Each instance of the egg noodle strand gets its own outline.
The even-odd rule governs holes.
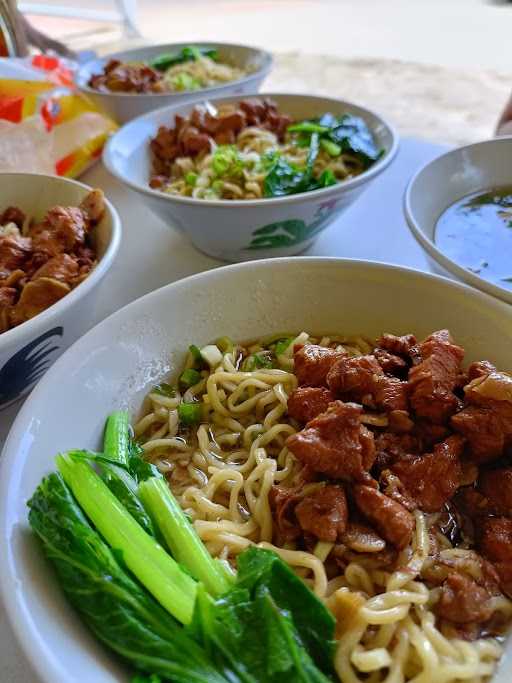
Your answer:
[[[179,393],[171,398],[152,391],[146,399],[141,417],[134,427],[135,435],[141,440],[146,456],[168,477],[171,488],[213,556],[234,561],[237,555],[251,544],[273,550],[292,567],[336,615],[338,644],[335,660],[337,674],[343,683],[449,683],[459,681],[481,683],[491,677],[503,649],[495,638],[481,638],[471,642],[445,636],[437,627],[431,607],[435,593],[421,580],[422,571],[432,564],[428,515],[415,511],[415,532],[410,545],[401,552],[394,571],[384,571],[352,560],[338,576],[329,580],[323,562],[334,544],[318,544],[314,553],[296,549],[292,543],[280,548],[273,544],[273,520],[268,494],[274,484],[289,484],[301,467],[285,446],[286,438],[297,431],[286,414],[287,398],[298,385],[293,370],[293,345],[307,341],[343,348],[353,355],[368,353],[373,348],[361,337],[325,337],[315,340],[302,332],[277,359],[281,369],[260,368],[250,373],[239,370],[235,352],[224,353],[221,364],[209,371],[203,371],[201,380],[186,392],[185,399],[202,398],[206,413],[200,426],[192,428],[186,437],[179,435],[177,409],[182,397]],[[471,558],[471,550],[452,548],[446,538],[442,553]],[[512,603],[504,597],[497,599],[496,608],[512,617]],[[255,345],[248,349],[252,352],[262,347]]]

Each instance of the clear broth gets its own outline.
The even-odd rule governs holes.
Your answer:
[[[512,290],[512,186],[492,189],[483,193],[477,193],[464,197],[444,211],[437,221],[434,240],[437,246],[446,256],[461,266],[498,286]]]

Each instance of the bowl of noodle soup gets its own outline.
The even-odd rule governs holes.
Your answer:
[[[184,232],[198,249],[216,258],[227,261],[241,261],[276,256],[290,256],[306,250],[321,232],[335,221],[394,160],[398,147],[398,138],[394,130],[379,115],[352,103],[329,98],[301,95],[270,94],[239,98],[210,99],[179,107],[167,107],[147,114],[127,124],[110,139],[104,151],[104,160],[107,170],[137,193],[158,216]],[[320,124],[328,117],[339,122],[348,121],[356,139],[372,156],[344,149],[310,130],[329,130]],[[213,139],[198,129],[195,118],[204,114],[229,125],[239,116],[249,125],[237,135],[220,129]],[[177,139],[191,132],[191,145],[206,144],[197,155],[175,158],[173,132],[168,127],[185,120],[188,130],[182,125]],[[264,125],[250,125],[251,109],[260,107],[266,120]],[[293,132],[292,121],[299,128],[308,128],[309,132]],[[311,157],[314,137],[318,146]],[[158,174],[170,168],[168,177]]]
[[[272,56],[264,50],[242,45],[223,43],[200,42],[196,43],[176,43],[141,47],[114,53],[85,63],[79,70],[76,78],[79,88],[103,110],[121,124],[149,111],[171,104],[177,105],[197,100],[199,93],[214,96],[242,95],[258,91],[261,84],[272,68]],[[149,65],[156,59],[180,53],[184,50],[199,50],[206,56],[170,67],[163,74],[159,91],[146,87],[147,77],[143,77],[138,91],[115,90],[95,85],[95,78],[105,73],[105,68],[114,61],[127,66]],[[215,61],[207,56],[214,53]],[[134,80],[123,75],[126,81]]]
[[[501,617],[476,632],[440,620],[437,608],[447,568],[467,572],[466,581],[482,581],[482,564],[468,542],[441,540],[438,514],[415,508],[405,542],[389,541],[390,526],[382,526],[375,539],[376,519],[363,539],[313,543],[303,536],[284,542],[271,491],[274,487],[293,489],[303,465],[290,441],[304,429],[292,416],[290,397],[305,380],[295,354],[312,343],[355,363],[375,352],[382,334],[417,336],[420,358],[427,359],[434,331],[448,328],[455,342],[442,334],[436,338],[441,345],[465,349],[464,371],[484,358],[501,370],[510,370],[511,310],[505,304],[466,286],[436,276],[382,264],[348,260],[308,258],[268,260],[209,271],[157,290],[112,315],[77,342],[45,376],[20,412],[4,448],[1,473],[0,518],[4,562],[0,571],[2,593],[12,625],[25,651],[44,682],[67,683],[75,680],[78,661],[84,678],[100,683],[129,681],[126,671],[97,643],[68,606],[27,527],[25,502],[43,475],[51,470],[54,454],[73,448],[99,449],[105,415],[115,409],[129,409],[134,431],[148,459],[160,468],[211,554],[236,564],[236,556],[251,544],[275,550],[333,611],[338,620],[335,668],[342,683],[417,681],[508,681],[512,672],[505,628],[512,614],[509,599],[498,589],[486,596],[488,612]],[[364,398],[356,430],[386,431],[390,416]],[[331,478],[329,483],[309,479],[307,496],[335,483],[344,486],[352,517],[360,483]],[[335,551],[346,554],[348,542],[353,544],[350,555],[333,570],[328,556]],[[185,418],[179,405],[202,405],[197,419]],[[382,565],[371,561],[371,553],[387,549],[391,554]],[[184,371],[196,368],[195,381],[184,380]],[[466,467],[460,485],[467,486],[472,476]],[[443,490],[446,473],[434,483]],[[351,519],[368,526],[370,517]],[[467,594],[459,606],[465,610]]]

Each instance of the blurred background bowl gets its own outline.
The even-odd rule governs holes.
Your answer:
[[[167,93],[146,93],[100,92],[87,85],[91,76],[102,73],[105,65],[111,58],[123,61],[148,61],[164,53],[178,51],[191,43],[175,43],[142,47],[115,53],[88,62],[79,69],[76,79],[79,89],[95,102],[95,104],[119,123],[125,123],[145,113],[167,105],[180,105],[206,97],[225,96],[241,96],[258,91],[262,82],[272,68],[272,57],[270,53],[263,50],[247,46],[224,43],[200,42],[191,44],[198,47],[212,48],[218,50],[219,60],[248,71],[247,75],[240,79],[198,90]]]
[[[323,97],[269,93],[258,97],[270,97],[277,105],[280,113],[291,115],[296,120],[318,117],[327,112],[337,115],[348,114],[359,116],[365,121],[380,148],[384,150],[383,156],[367,170],[355,177],[320,190],[287,196],[249,200],[209,200],[171,195],[149,188],[151,165],[149,142],[161,125],[173,126],[175,115],[187,116],[195,105],[202,103],[204,99],[180,107],[166,107],[145,115],[127,124],[110,139],[104,151],[103,159],[108,170],[123,183],[140,194],[142,200],[163,220],[186,233],[196,248],[218,259],[228,261],[240,261],[277,256],[288,256],[302,252],[312,244],[315,238],[345,210],[393,160],[399,147],[397,133],[378,114],[349,102]],[[214,104],[239,102],[239,96],[210,100]],[[270,235],[271,239],[263,240],[263,236]]]
[[[85,280],[55,304],[24,323],[0,334],[0,410],[27,393],[62,352],[91,327],[94,314],[94,306],[98,291],[98,286],[112,265],[121,242],[121,223],[116,210],[109,201],[105,200],[105,215],[94,229],[94,234],[99,262]],[[20,207],[27,216],[42,218],[48,209],[56,205],[77,207],[92,188],[76,181],[60,177],[21,173],[1,173],[0,178],[0,210],[13,206]]]
[[[449,151],[423,166],[412,178],[407,186],[404,198],[404,211],[407,222],[412,233],[425,252],[434,270],[441,274],[453,276],[508,303],[512,303],[512,290],[493,283],[456,263],[440,250],[435,242],[435,232],[438,219],[446,209],[467,195],[485,192],[489,190],[512,185],[512,135],[485,141],[457,148]]]
[[[512,308],[473,289],[433,275],[384,264],[342,259],[303,258],[269,260],[214,269],[172,284],[151,293],[113,314],[76,342],[40,382],[19,413],[0,459],[0,584],[9,618],[28,658],[44,683],[76,683],[77,679],[89,683],[117,683],[130,681],[129,674],[86,628],[66,600],[35,536],[29,532],[26,503],[43,477],[54,469],[54,455],[72,448],[99,450],[106,416],[115,409],[127,409],[135,415],[147,390],[170,372],[177,375],[190,343],[201,346],[224,334],[235,340],[255,339],[283,330],[306,330],[314,334],[361,334],[375,338],[385,331],[397,334],[413,333],[422,338],[439,328],[449,328],[455,339],[466,351],[466,364],[485,357],[504,370],[511,370]],[[506,657],[493,683],[510,682],[511,666]]]

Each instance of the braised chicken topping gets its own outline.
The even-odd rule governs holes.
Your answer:
[[[201,153],[212,151],[216,145],[232,145],[242,131],[255,126],[273,133],[282,141],[288,127],[293,121],[288,115],[279,113],[276,104],[268,98],[260,100],[255,98],[241,101],[236,108],[228,106],[213,114],[207,106],[197,105],[187,117],[176,115],[173,127],[160,126],[156,136],[151,141],[153,172],[150,182],[152,188],[160,188],[172,174],[173,162],[180,157],[194,157]]]
[[[455,344],[448,330],[439,330],[418,344],[414,336],[383,334],[370,354],[350,356],[342,346],[301,345],[294,348],[294,367],[299,386],[288,398],[288,413],[302,428],[287,439],[286,446],[308,473],[306,479],[292,488],[277,485],[270,499],[281,538],[310,549],[319,541],[334,543],[331,559],[344,568],[351,560],[373,568],[394,567],[411,542],[415,531],[415,514],[423,513],[429,526],[430,556],[422,579],[435,590],[434,612],[441,622],[450,625],[461,638],[476,638],[482,633],[493,633],[498,622],[492,598],[502,592],[512,597],[512,377],[485,360],[472,363],[465,372],[462,366],[464,350]],[[464,555],[442,555],[443,538],[455,547],[463,543]]]
[[[96,251],[93,241],[93,229],[102,218],[104,211],[104,198],[101,190],[93,190],[84,199],[79,207],[66,207],[56,206],[48,210],[42,221],[29,220],[18,207],[8,207],[0,216],[0,333],[5,331],[30,319],[57,302],[85,279],[96,264]]]

